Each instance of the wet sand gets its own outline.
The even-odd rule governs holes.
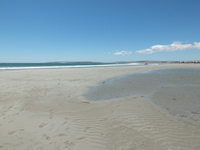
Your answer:
[[[175,150],[179,149],[188,150],[200,150],[200,126],[183,123],[177,119],[171,117],[165,111],[165,109],[160,109],[145,96],[140,94],[132,96],[120,97],[108,100],[100,101],[92,101],[87,99],[84,95],[89,91],[90,87],[94,87],[104,83],[109,79],[127,74],[162,68],[200,68],[200,65],[190,64],[172,64],[168,65],[146,66],[111,67],[107,68],[60,69],[50,70],[32,70],[10,71],[0,72],[0,134],[0,149],[5,150],[69,150],[120,150],[124,149],[129,150],[152,150],[156,149],[163,150]]]
[[[200,68],[175,68],[171,69],[158,69],[149,71],[145,71],[140,73],[136,73],[125,75],[111,79],[99,84],[98,86],[92,87],[90,91],[85,95],[87,99],[94,100],[107,100],[117,98],[123,98],[137,96],[144,96],[151,101],[161,108],[163,108],[167,114],[171,114],[171,117],[175,117],[179,120],[185,123],[196,125],[200,125]]]

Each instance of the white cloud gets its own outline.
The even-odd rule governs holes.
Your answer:
[[[200,49],[200,42],[194,42],[194,48],[196,49]]]
[[[151,49],[146,49],[144,50],[135,51],[138,53],[149,54],[151,54],[155,52]]]
[[[158,51],[179,51],[193,49],[200,49],[200,42],[195,42],[192,44],[183,44],[180,42],[173,42],[172,44],[168,45],[156,45],[152,46],[148,49],[140,50],[136,51],[137,53],[146,54],[150,54],[154,53]]]
[[[121,51],[119,52],[115,52],[114,55],[124,55],[122,56],[127,55],[128,55],[132,53],[131,51]]]

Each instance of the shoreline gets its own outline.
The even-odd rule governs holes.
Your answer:
[[[103,149],[107,150],[116,149],[114,150],[127,149],[146,149],[151,150],[155,149],[154,143],[161,141],[163,145],[155,145],[158,149],[162,150],[179,148],[184,149],[198,150],[200,147],[200,126],[190,126],[186,124],[182,124],[177,120],[171,118],[157,108],[145,97],[140,95],[132,97],[120,98],[116,98],[112,100],[104,101],[88,101],[83,95],[88,91],[90,86],[97,86],[98,84],[110,79],[131,73],[136,73],[144,71],[165,68],[200,68],[200,65],[194,64],[165,64],[167,65],[145,66],[109,67],[103,68],[77,68],[62,69],[26,70],[6,71],[0,72],[0,101],[1,105],[0,110],[0,129],[1,135],[0,148],[4,150],[11,149],[19,150],[36,149],[45,149],[94,150]],[[188,147],[178,144],[178,142],[188,143]],[[141,144],[141,142],[147,141],[148,145]]]
[[[27,70],[33,70],[50,69],[60,69],[77,68],[91,68],[108,67],[117,67],[134,66],[142,66],[145,64],[141,63],[99,63],[101,64],[93,63],[67,63],[69,64],[63,63],[9,63],[2,65],[0,62],[0,71],[4,71]],[[150,64],[153,65],[155,64]]]

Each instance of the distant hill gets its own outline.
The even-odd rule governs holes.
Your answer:
[[[76,61],[78,62],[74,61],[73,62],[71,61],[65,61],[51,62],[46,62],[49,63],[59,63],[66,64],[64,63],[69,64],[116,64],[117,62],[117,64],[132,63],[172,63],[169,61],[147,61],[143,60],[145,61],[124,61],[110,62],[98,62],[84,61]]]

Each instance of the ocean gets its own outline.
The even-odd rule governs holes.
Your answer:
[[[73,68],[84,68],[101,67],[108,67],[125,66],[132,66],[145,65],[142,63],[102,63],[82,62],[74,62],[72,63],[0,63],[0,71],[17,70],[24,70],[41,69],[56,69]]]

